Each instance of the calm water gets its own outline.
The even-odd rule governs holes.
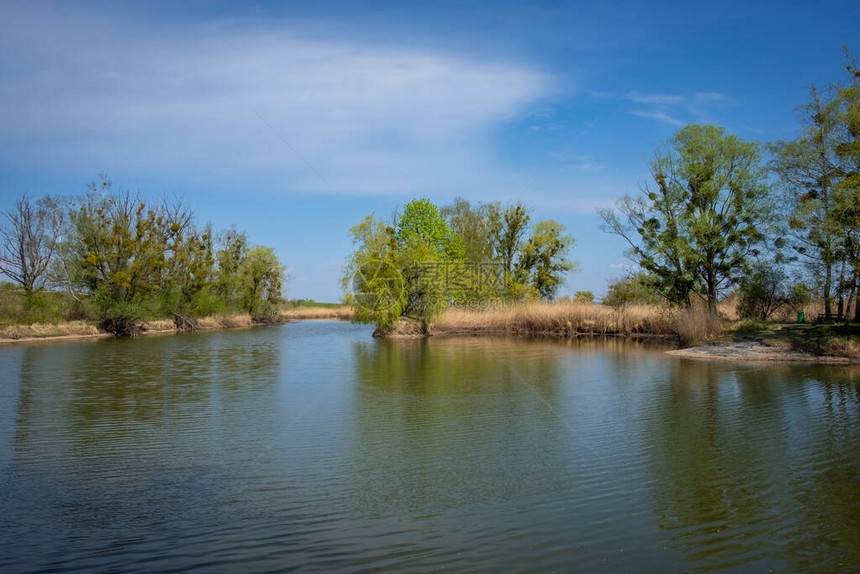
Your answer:
[[[0,348],[0,571],[164,571],[411,570],[684,572],[725,569],[737,572],[860,570],[860,370],[853,368],[705,363],[668,357],[657,347],[615,340],[548,341],[497,339],[374,341],[370,328],[341,323],[309,322],[271,328],[193,335]]]

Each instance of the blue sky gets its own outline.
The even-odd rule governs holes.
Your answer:
[[[0,209],[8,209],[24,191],[32,195],[82,193],[98,172],[107,171],[116,186],[138,190],[147,197],[182,195],[201,221],[245,230],[252,242],[274,247],[289,270],[288,297],[338,300],[340,268],[351,248],[348,229],[370,211],[385,217],[414,197],[427,197],[442,205],[458,195],[474,202],[521,199],[534,208],[533,217],[559,219],[578,240],[571,256],[580,263],[560,294],[587,288],[600,295],[627,264],[621,239],[600,232],[596,211],[647,183],[647,163],[657,146],[689,122],[718,124],[742,138],[766,141],[795,137],[795,106],[805,102],[810,84],[825,85],[841,78],[843,44],[860,50],[860,2],[792,3],[763,2],[677,3],[605,2],[601,3],[365,2],[70,2],[0,2]],[[327,186],[267,127],[268,123],[326,182]]]

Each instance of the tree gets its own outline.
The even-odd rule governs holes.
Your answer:
[[[799,137],[791,141],[778,141],[769,146],[774,158],[770,161],[770,168],[778,177],[786,199],[788,228],[787,238],[789,246],[802,260],[811,265],[814,273],[822,278],[822,293],[826,315],[829,320],[832,312],[833,276],[839,250],[839,234],[834,222],[834,188],[838,181],[835,132],[836,120],[832,104],[823,101],[820,92],[813,86],[809,102],[799,108],[803,130]]]
[[[838,161],[840,179],[834,191],[834,220],[843,240],[843,250],[851,275],[850,281],[846,281],[855,300],[855,321],[860,321],[860,71],[846,52],[848,78],[848,82],[837,89],[833,106],[837,127],[837,142],[835,150]]]
[[[127,191],[100,196],[94,192],[70,216],[74,230],[72,240],[75,266],[79,269],[78,277],[84,287],[95,294],[101,318],[100,327],[116,335],[134,335],[141,331],[144,312],[143,304],[151,292],[157,289],[160,274],[166,265],[164,238],[174,232],[162,228],[163,220],[154,209],[148,208],[138,195]],[[109,185],[102,185],[109,192]]]
[[[444,260],[455,260],[463,258],[463,243],[460,237],[448,224],[437,206],[427,199],[416,199],[411,201],[406,205],[402,214],[398,217],[396,236],[398,244],[406,248],[411,248],[420,244],[430,250],[437,259]]]
[[[841,315],[845,309],[845,292],[849,293],[848,302],[860,296],[860,218],[857,213],[857,206],[860,201],[860,72],[846,52],[847,81],[823,91],[812,87],[809,102],[799,108],[802,131],[793,141],[778,141],[770,148],[774,155],[771,167],[778,177],[788,206],[789,245],[819,278],[827,318],[831,318],[834,290],[838,305],[837,313]],[[855,301],[855,318],[860,321],[860,313]]]
[[[656,157],[650,165],[656,188],[645,187],[640,198],[621,198],[617,206],[623,220],[612,210],[601,210],[605,230],[622,236],[631,246],[631,255],[637,263],[654,277],[656,289],[670,302],[689,306],[696,291],[705,295],[710,313],[716,316],[718,292],[738,279],[748,258],[765,239],[761,229],[767,219],[767,203],[768,191],[756,144],[742,141],[735,136],[725,135],[723,128],[705,125],[689,125],[676,134],[665,153]]]
[[[554,296],[557,290],[564,282],[564,275],[574,268],[574,264],[567,259],[567,255],[570,249],[575,243],[574,237],[564,234],[564,226],[553,220],[543,220],[536,224],[528,241],[522,246],[517,260],[515,275],[519,283],[529,285],[541,298],[550,299]]]
[[[353,307],[356,321],[368,323],[375,323],[381,332],[389,331],[403,312],[406,305],[406,294],[403,277],[400,270],[401,264],[394,227],[386,224],[370,214],[360,223],[349,229],[356,249],[349,257],[344,269],[343,286],[346,293],[345,301]]]
[[[452,293],[459,285],[450,268],[452,263],[463,260],[463,240],[447,223],[438,208],[427,199],[418,199],[410,202],[405,206],[403,214],[398,218],[396,230],[397,254],[400,265],[399,269],[404,281],[405,299],[402,314],[419,322],[423,331],[448,300],[456,298],[460,293]],[[449,284],[449,278],[455,279]]]
[[[739,315],[744,318],[766,321],[779,310],[795,302],[794,291],[787,286],[787,278],[783,269],[768,262],[757,262],[751,266],[749,271],[740,282],[738,290],[739,294],[738,311]]]
[[[2,238],[2,249],[0,249],[0,271],[14,281],[22,286],[27,296],[44,285],[47,270],[55,251],[59,229],[48,199],[33,203],[26,194],[15,202],[15,207],[2,213],[4,221],[0,225],[0,238]]]
[[[490,238],[490,226],[483,207],[473,209],[470,203],[464,199],[457,197],[450,205],[442,207],[441,212],[446,219],[450,228],[460,237],[463,245],[463,260],[471,262],[487,262],[493,259],[493,250]]]
[[[523,239],[527,231],[530,218],[529,211],[522,202],[517,202],[502,209],[499,203],[489,204],[485,207],[492,248],[495,257],[501,264],[506,278],[510,281],[513,276],[515,258],[522,247]]]
[[[275,313],[275,306],[283,301],[281,293],[284,269],[271,247],[255,246],[248,251],[247,255],[241,262],[241,274],[244,286],[244,306],[248,311],[253,319],[260,321],[270,320]]]
[[[242,270],[242,263],[247,256],[249,249],[246,234],[235,229],[230,229],[220,233],[217,240],[218,248],[215,254],[215,259],[217,266],[213,288],[214,292],[224,301],[228,307],[236,309],[244,306],[245,291]]]
[[[651,304],[657,301],[659,297],[654,287],[654,282],[652,277],[642,271],[635,274],[623,276],[615,280],[609,284],[607,295],[602,299],[602,304],[618,309],[635,303]]]

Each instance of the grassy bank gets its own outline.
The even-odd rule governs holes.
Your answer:
[[[0,343],[24,342],[34,340],[57,338],[78,338],[105,337],[113,336],[98,328],[95,321],[74,320],[72,321],[46,322],[37,322],[26,324],[6,324],[0,325]],[[204,331],[251,327],[255,324],[249,315],[242,313],[234,314],[221,314],[194,319],[195,326],[194,331]],[[168,333],[177,331],[176,324],[172,318],[161,318],[146,321],[144,334],[151,333]]]
[[[110,336],[97,327],[97,316],[92,299],[80,294],[78,300],[67,292],[43,291],[34,293],[29,299],[25,298],[22,291],[7,286],[0,289],[0,343],[6,343],[54,338],[77,338]],[[332,303],[320,303],[308,300],[289,301],[269,323],[277,324],[306,319],[333,319],[349,321],[353,318],[352,309],[344,305]],[[187,322],[179,321],[185,330],[203,331],[250,327],[256,324],[247,313],[225,312],[202,317],[189,317]],[[174,316],[164,317],[148,317],[144,323],[145,333],[165,333],[178,331]]]

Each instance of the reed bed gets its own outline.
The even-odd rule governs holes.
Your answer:
[[[650,335],[677,336],[673,310],[664,307],[648,305],[632,305],[617,309],[606,306],[569,302],[551,303],[526,303],[480,309],[453,307],[447,308],[430,328],[433,335],[474,334],[509,334],[522,335],[526,334],[568,336],[584,334],[591,335]]]
[[[290,320],[336,319],[346,321],[351,321],[354,316],[353,309],[349,306],[341,306],[339,307],[301,307],[280,312],[280,316]]]

